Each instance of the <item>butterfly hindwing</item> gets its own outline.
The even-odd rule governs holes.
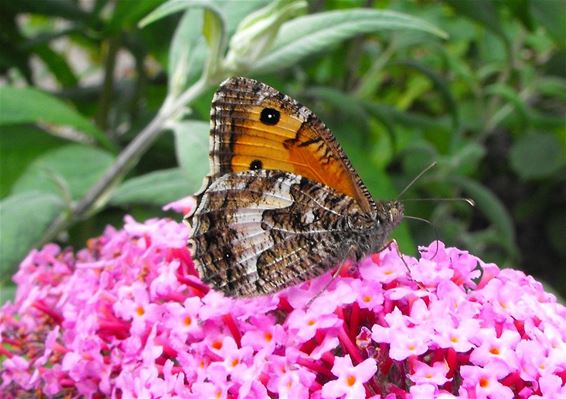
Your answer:
[[[202,279],[228,295],[249,296],[270,293],[321,274],[339,260],[346,245],[343,239],[346,216],[362,212],[353,199],[336,192],[328,187],[300,176],[280,171],[261,170],[226,174],[214,181],[203,195],[196,212],[199,216],[193,226],[192,245],[193,256]]]

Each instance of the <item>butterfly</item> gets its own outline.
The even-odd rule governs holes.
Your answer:
[[[403,205],[397,201],[380,202],[374,200],[331,132],[315,114],[292,98],[263,83],[245,77],[233,77],[224,81],[214,95],[211,108],[210,155],[211,169],[196,197],[197,205],[188,220],[192,230],[189,240],[189,249],[202,280],[228,296],[253,296],[270,294],[320,275],[348,259],[357,260],[366,255],[383,249],[390,233],[403,217]]]

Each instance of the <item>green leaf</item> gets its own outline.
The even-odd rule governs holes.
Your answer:
[[[460,124],[460,119],[458,109],[455,98],[453,96],[448,84],[445,79],[444,79],[435,72],[423,64],[413,61],[404,61],[399,63],[401,65],[405,65],[411,67],[425,75],[434,85],[440,94],[446,105],[446,107],[450,113],[452,120],[453,129],[458,129]]]
[[[3,2],[2,6],[5,6],[23,14],[36,14],[44,16],[59,17],[73,21],[78,21],[87,22],[92,19],[92,16],[81,8],[77,3],[71,1],[51,0],[43,0],[39,1],[33,0],[20,0],[16,2]]]
[[[476,142],[472,141],[458,143],[453,149],[450,155],[444,158],[449,166],[451,171],[449,172],[460,175],[468,175],[473,173],[478,170],[478,166],[481,160],[484,158],[486,151],[484,147]]]
[[[33,160],[47,151],[61,146],[68,143],[64,140],[53,136],[33,126],[25,125],[10,125],[2,127],[2,134],[0,134],[0,198],[6,196],[10,191],[12,186],[26,169]]]
[[[563,147],[557,137],[550,134],[537,133],[528,135],[521,136],[513,145],[510,152],[510,162],[513,169],[522,179],[535,179],[548,177],[565,166],[565,160]]]
[[[192,120],[190,121],[184,121],[176,123],[173,128],[175,134],[177,159],[183,172],[199,183],[203,181],[202,180],[207,174],[209,170],[209,159],[208,155],[209,149],[209,124],[205,122]],[[195,191],[201,186],[199,184]]]
[[[360,34],[389,30],[415,30],[429,33],[443,38],[447,37],[446,33],[425,21],[408,15],[390,11],[382,11],[367,9],[355,9],[324,12],[305,16],[288,21],[282,26],[270,51],[261,58],[254,68],[257,73],[265,73],[280,70],[295,64],[307,56],[325,50],[336,44]]]
[[[64,204],[58,196],[51,194],[34,191],[22,193],[8,197],[0,203],[0,238],[0,279],[7,278],[14,273],[14,268],[24,257],[28,252],[42,237],[44,232],[53,221],[64,210]]]
[[[45,63],[49,70],[61,85],[65,87],[69,87],[78,85],[78,80],[65,57],[59,54],[50,48],[48,44],[35,47],[35,52],[42,60]]]
[[[516,245],[514,225],[511,217],[507,210],[500,200],[486,187],[464,176],[454,176],[447,179],[464,190],[471,198],[475,202],[477,206],[494,226],[499,233],[499,242],[508,252],[511,256],[516,257],[519,252]]]
[[[515,89],[504,84],[496,83],[486,88],[486,94],[496,95],[501,97],[505,99],[513,105],[518,115],[521,119],[521,125],[526,126],[530,123],[530,118],[529,111],[528,107],[520,96]],[[498,120],[507,113],[503,107],[499,114],[494,115],[494,120]]]
[[[37,123],[37,122],[62,126],[69,126],[77,129],[82,133],[95,139],[109,149],[114,148],[106,135],[87,119],[60,100],[48,94],[32,88],[20,88],[5,86],[7,87],[0,87],[0,125],[23,123]]]
[[[87,146],[74,144],[64,146],[47,152],[33,162],[13,186],[12,193],[19,193],[31,191],[38,191],[57,194],[61,195],[62,190],[68,190],[71,199],[78,199],[85,195],[90,188],[94,185],[112,163],[114,158],[111,154],[102,150]]]
[[[115,205],[144,204],[162,206],[183,197],[193,194],[202,185],[202,180],[183,172],[180,168],[172,168],[174,169],[162,170],[153,172],[127,180],[115,190],[110,200],[110,204]]]
[[[169,95],[175,97],[181,93],[186,87],[188,82],[192,81],[203,69],[208,50],[202,35],[203,25],[203,10],[194,9],[186,11],[177,26],[169,50]]]
[[[566,49],[566,21],[565,17],[566,7],[566,0],[531,0],[530,3],[531,11],[535,18],[548,32],[554,40],[562,49]]]
[[[475,0],[443,0],[449,4],[459,13],[478,22],[502,38],[506,46],[509,46],[509,40],[505,32],[502,28],[503,24],[500,18],[498,10],[493,0],[483,0],[479,2]]]
[[[222,15],[214,9],[204,9],[203,34],[206,40],[209,49],[206,70],[207,75],[215,75],[221,64],[225,45],[225,38],[226,32],[225,23]]]

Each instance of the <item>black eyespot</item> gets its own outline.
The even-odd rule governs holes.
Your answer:
[[[253,160],[250,164],[250,170],[261,170],[263,165],[261,160]]]
[[[260,120],[260,121],[267,125],[275,125],[279,122],[280,118],[280,113],[279,111],[272,108],[265,108],[261,111]]]
[[[232,256],[231,252],[229,252],[228,250],[224,252],[224,258],[229,261],[230,259],[231,261]]]

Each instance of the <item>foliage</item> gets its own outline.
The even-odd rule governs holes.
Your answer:
[[[0,49],[0,72],[6,85],[0,88],[0,205],[1,229],[0,276],[6,287],[16,266],[31,247],[54,239],[80,247],[86,239],[100,234],[107,223],[119,224],[125,212],[144,218],[159,214],[161,204],[196,192],[207,169],[207,125],[211,94],[219,82],[229,75],[244,75],[258,78],[309,105],[332,128],[376,198],[392,198],[433,160],[439,165],[415,183],[403,198],[470,197],[478,204],[474,209],[461,202],[407,202],[408,214],[430,219],[436,228],[406,222],[395,235],[404,251],[415,251],[415,243],[424,244],[438,236],[451,245],[463,247],[487,260],[522,266],[565,291],[566,275],[557,265],[565,265],[562,237],[566,234],[565,185],[566,32],[562,12],[566,5],[563,0],[482,1],[480,8],[474,0],[446,0],[442,2],[373,1],[368,9],[365,2],[247,1],[243,2],[183,0],[95,1],[84,9],[76,1],[0,2],[3,30]]]

